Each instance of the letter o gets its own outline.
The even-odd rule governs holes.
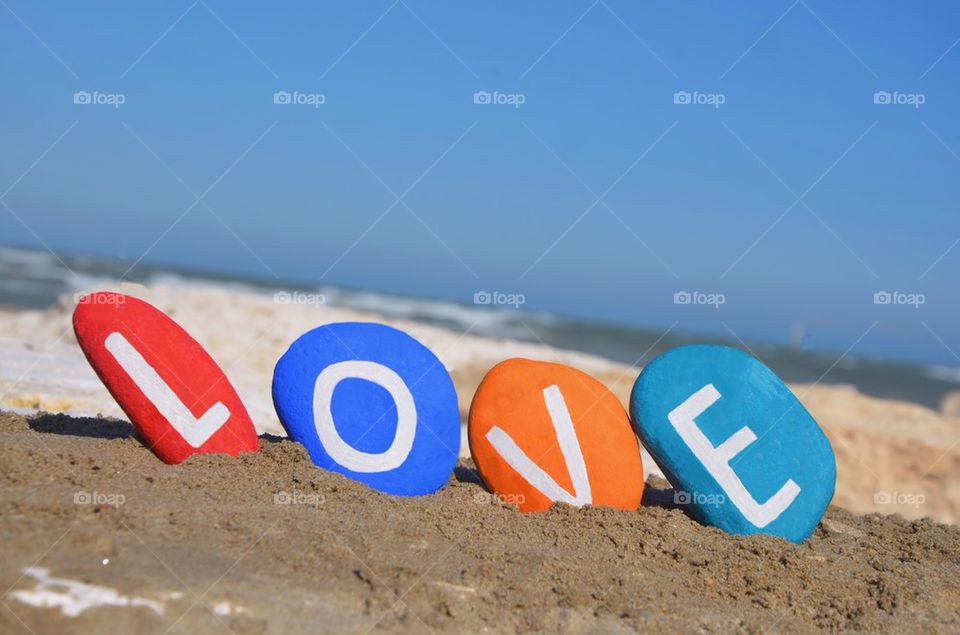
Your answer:
[[[393,370],[377,362],[352,360],[332,364],[324,369],[317,378],[314,391],[313,405],[316,428],[321,444],[332,459],[349,470],[361,473],[383,472],[397,468],[405,462],[412,448],[416,432],[417,414],[413,396],[401,377]],[[332,410],[332,399],[334,391],[339,383],[346,378],[362,379],[378,385],[389,392],[397,408],[397,422],[395,436],[389,448],[381,453],[369,453],[357,450],[346,442],[336,430]]]

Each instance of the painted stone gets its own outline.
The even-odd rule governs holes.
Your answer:
[[[818,425],[788,388],[764,363],[736,349],[713,345],[695,345],[676,348],[661,355],[644,368],[632,390],[630,411],[641,440],[677,491],[676,501],[690,505],[692,513],[703,522],[735,534],[765,533],[800,543],[813,532],[833,495],[836,475],[835,458],[830,444]]]
[[[281,422],[291,438],[305,446],[315,466],[340,473],[385,493],[408,496],[431,494],[446,483],[454,468],[459,453],[460,425],[457,397],[452,380],[441,362],[429,349],[402,331],[377,323],[333,323],[311,330],[296,340],[276,365],[273,381],[273,400]]]
[[[194,453],[226,453],[234,456],[243,451],[257,451],[259,446],[255,428],[241,400],[221,369],[205,350],[179,325],[152,305],[133,297],[115,293],[98,292],[81,298],[74,312],[73,323],[78,342],[90,364],[135,427],[144,443],[165,463],[176,465]]]
[[[515,504],[522,512],[545,511],[558,501],[581,507],[586,504],[636,510],[641,502],[644,478],[638,443],[626,412],[614,394],[590,375],[566,365],[521,359],[509,359],[498,364],[487,373],[474,396],[469,415],[468,436],[471,452],[479,473],[488,487],[504,501]]]

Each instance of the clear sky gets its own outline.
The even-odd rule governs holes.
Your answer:
[[[804,324],[809,347],[959,365],[960,329],[957,277],[960,272],[960,7],[954,2],[623,2],[454,2],[251,3],[208,0],[125,4],[1,0],[0,5],[0,241],[255,275],[470,301],[481,290],[525,294],[526,308],[641,326],[785,343],[794,324]],[[719,294],[676,305],[675,292]],[[874,304],[875,292],[898,292],[888,304]],[[279,90],[298,103],[274,103]],[[91,103],[73,103],[83,90]]]

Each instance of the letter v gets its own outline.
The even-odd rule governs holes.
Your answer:
[[[528,457],[524,452],[504,430],[495,425],[486,434],[487,439],[509,465],[534,487],[553,502],[564,502],[578,507],[592,503],[592,494],[581,449],[575,433],[570,415],[558,385],[551,385],[543,390],[544,399],[574,490],[573,496],[559,486],[554,479]]]

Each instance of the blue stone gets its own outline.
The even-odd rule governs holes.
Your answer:
[[[278,416],[290,438],[304,445],[315,465],[344,475],[385,493],[408,496],[433,493],[446,483],[459,456],[460,421],[457,397],[451,378],[440,360],[427,348],[402,331],[377,323],[335,323],[316,328],[299,337],[277,363],[273,380],[273,399]]]
[[[833,495],[836,477],[835,457],[829,442],[816,422],[784,383],[760,361],[738,350],[716,345],[694,345],[676,348],[659,356],[643,369],[632,390],[630,409],[632,421],[643,443],[676,490],[676,502],[689,505],[691,513],[702,522],[736,534],[765,533],[800,543],[813,532]]]

